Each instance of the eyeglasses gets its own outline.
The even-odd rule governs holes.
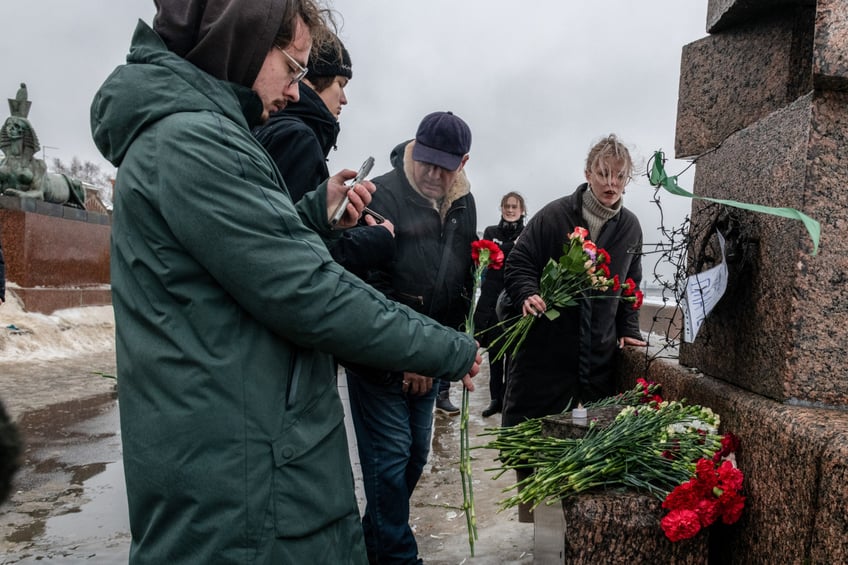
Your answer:
[[[276,45],[274,47],[284,54],[287,58],[291,64],[291,68],[295,71],[291,79],[290,84],[291,85],[297,84],[305,77],[308,72],[308,68],[302,66],[290,55],[286,51],[280,47]]]

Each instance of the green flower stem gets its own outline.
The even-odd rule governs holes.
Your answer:
[[[469,415],[469,403],[470,395],[468,389],[463,389],[462,400],[462,409],[460,427],[460,468],[462,480],[463,500],[463,507],[466,517],[469,545],[471,556],[474,557],[474,543],[478,538],[476,523],[476,513],[474,505],[473,491],[472,470],[468,429]]]
[[[476,522],[476,513],[473,494],[473,484],[469,434],[469,391],[463,387],[460,421],[460,470],[463,495],[463,502],[462,507],[466,517],[470,554],[474,558],[474,544],[478,537]],[[479,262],[475,267],[473,273],[473,284],[472,297],[475,297],[480,286],[483,273],[488,266],[489,260],[488,251],[480,255]],[[476,305],[473,300],[465,324],[465,330],[469,335],[474,336],[474,312]]]

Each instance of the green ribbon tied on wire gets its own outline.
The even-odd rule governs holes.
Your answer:
[[[663,187],[671,194],[713,202],[751,211],[802,221],[810,236],[814,246],[813,256],[818,253],[821,228],[820,223],[794,208],[782,207],[774,207],[752,204],[730,200],[696,196],[677,185],[677,176],[668,176],[664,169],[663,164],[665,160],[663,152],[655,151],[649,175],[649,181],[652,186]]]

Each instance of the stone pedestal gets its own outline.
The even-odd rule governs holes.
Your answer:
[[[780,402],[819,406],[848,406],[848,366],[844,362],[844,329],[848,324],[848,105],[848,68],[844,56],[848,35],[848,4],[825,0],[814,3],[776,3],[757,0],[710,2],[709,26],[716,33],[685,48],[683,55],[676,145],[677,157],[698,156],[694,192],[701,196],[798,209],[822,223],[820,253],[813,257],[810,239],[800,222],[698,202],[693,204],[689,257],[692,272],[702,270],[718,257],[709,242],[717,224],[734,227],[726,234],[730,251],[728,291],[707,319],[694,343],[680,345],[680,363]]]
[[[587,565],[624,563],[633,565],[661,563],[665,565],[706,565],[709,561],[709,530],[702,530],[694,538],[672,543],[665,537],[659,525],[662,514],[659,501],[649,496],[630,493],[581,495],[552,505],[543,504],[536,508],[534,556],[534,565]]]
[[[91,305],[111,304],[109,264],[111,227],[109,216],[36,200],[0,196],[0,233],[6,265],[7,294],[13,294],[22,301],[26,310],[48,314],[58,309]]]
[[[708,531],[703,531],[689,541],[673,542],[667,539],[659,523],[665,514],[660,501],[652,495],[625,489],[615,489],[605,491],[589,492],[537,506],[534,511],[535,563],[541,564],[558,563],[572,565],[610,563],[699,565],[708,563],[709,547]],[[605,427],[611,423],[622,408],[617,406],[588,411],[586,421],[573,419],[571,413],[547,417],[542,422],[542,435],[552,437],[578,439],[584,436],[588,428],[588,421],[594,421],[596,426]]]
[[[661,563],[671,565],[707,565],[709,556],[709,530],[702,530],[692,539],[673,542],[667,539],[660,525],[660,521],[665,514],[660,501],[651,495],[628,491],[584,494],[564,499],[561,506],[566,526],[564,537],[563,564],[583,564],[617,563],[638,564]]]

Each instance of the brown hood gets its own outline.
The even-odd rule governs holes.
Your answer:
[[[264,60],[282,23],[288,0],[154,0],[157,10],[153,23],[153,28],[170,50],[216,78],[236,83],[251,88]]]

